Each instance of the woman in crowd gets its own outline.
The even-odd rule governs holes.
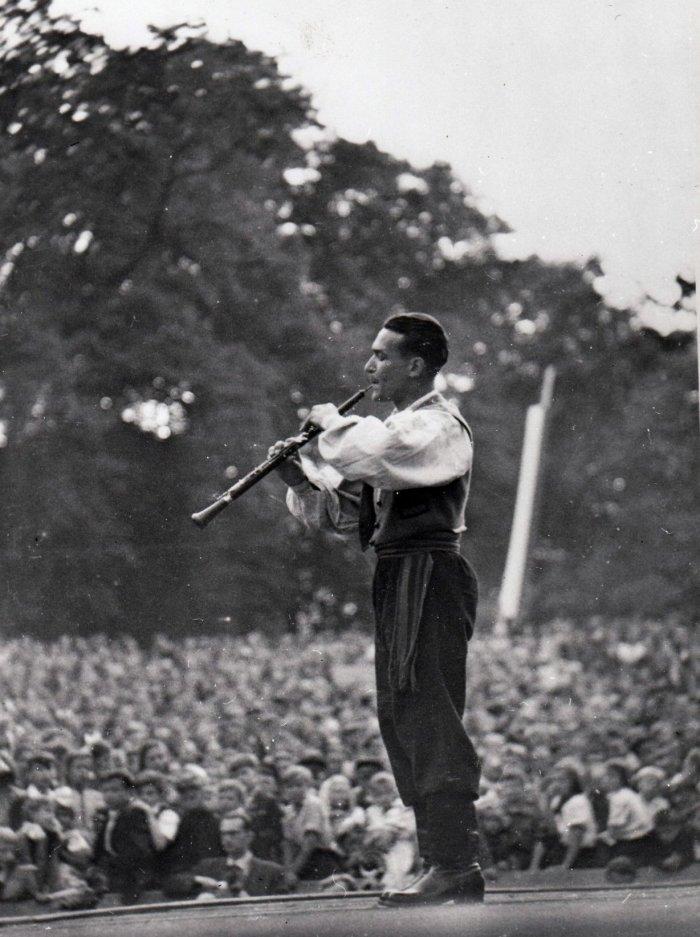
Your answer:
[[[282,799],[286,805],[283,820],[284,841],[283,850],[287,884],[290,888],[300,879],[323,879],[342,869],[341,859],[334,846],[330,820],[325,808],[313,786],[313,775],[307,767],[296,765],[285,770],[281,778]]]
[[[572,765],[558,764],[548,783],[549,807],[557,834],[548,841],[540,841],[533,856],[532,868],[554,865],[564,868],[588,868],[596,865],[598,830],[590,800],[585,790],[580,772]]]
[[[67,753],[65,761],[65,784],[59,789],[62,801],[72,808],[74,815],[75,825],[91,842],[93,838],[95,819],[99,811],[103,809],[105,805],[101,792],[94,787],[95,778],[93,757],[90,749],[84,748]]]
[[[613,759],[606,763],[601,785],[607,796],[609,809],[606,829],[599,834],[599,840],[607,846],[609,859],[625,856],[639,866],[653,863],[655,840],[652,834],[654,824],[650,811],[638,793],[630,787],[626,765],[620,761]]]
[[[161,739],[150,739],[141,746],[138,756],[138,772],[149,771],[154,771],[166,775],[171,772],[172,766],[172,756],[166,744]]]
[[[341,854],[346,857],[354,853],[362,838],[366,825],[366,811],[355,803],[352,785],[348,777],[341,774],[334,774],[322,782],[319,789],[319,797],[328,815],[333,839]]]
[[[216,791],[216,811],[219,817],[221,817],[229,813],[242,808],[246,805],[248,798],[248,792],[243,784],[239,781],[233,778],[227,778],[222,780],[217,784]]]
[[[0,827],[0,901],[19,901],[37,896],[38,890],[36,875],[37,867],[28,861],[26,846],[22,835],[8,827]]]
[[[399,797],[393,777],[389,772],[381,771],[373,775],[368,786],[368,797],[370,804],[366,810],[365,844],[370,854],[375,850],[379,853],[383,870],[381,885],[384,890],[405,888],[415,876],[418,860],[418,844],[413,810],[405,806]]]
[[[156,771],[146,770],[135,776],[134,785],[135,797],[131,805],[141,807],[146,814],[154,847],[160,853],[175,841],[180,821],[178,813],[169,805],[168,800],[170,788],[164,776]]]
[[[669,809],[669,801],[661,794],[666,777],[664,771],[656,766],[645,766],[636,771],[632,778],[633,789],[637,791],[648,810],[653,824],[655,827],[656,818],[660,812]]]

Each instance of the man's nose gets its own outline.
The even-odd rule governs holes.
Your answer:
[[[374,363],[373,358],[370,358],[365,365],[364,369],[367,374],[370,374],[374,372]]]

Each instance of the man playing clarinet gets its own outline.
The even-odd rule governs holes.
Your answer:
[[[317,447],[326,465],[316,469],[306,460],[288,459],[277,469],[289,488],[286,501],[291,512],[310,526],[343,531],[358,528],[362,548],[373,547],[377,556],[372,592],[376,624],[376,675],[379,724],[400,795],[415,812],[423,874],[409,888],[382,894],[382,905],[407,906],[453,901],[476,902],[483,900],[484,882],[478,862],[478,833],[474,802],[478,796],[480,767],[478,757],[461,721],[465,703],[467,646],[473,630],[477,601],[477,579],[459,550],[469,489],[473,451],[471,430],[458,410],[433,389],[435,377],[448,358],[446,333],[436,319],[423,314],[398,314],[387,319],[374,341],[366,368],[374,400],[392,402],[395,409],[384,422],[375,417],[341,416],[333,404],[314,405],[306,421],[321,428]],[[276,443],[268,455],[275,455],[285,443]]]

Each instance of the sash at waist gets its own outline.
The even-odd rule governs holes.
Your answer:
[[[375,545],[375,550],[378,558],[409,556],[419,553],[428,553],[437,551],[460,554],[460,544],[459,539],[450,540],[432,539],[405,540]]]

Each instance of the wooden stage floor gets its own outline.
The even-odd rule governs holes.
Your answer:
[[[311,896],[293,899],[251,899],[240,901],[138,906],[0,920],[2,937],[128,937],[285,937],[453,937],[607,937],[695,937],[700,931],[700,882],[679,882],[664,884],[601,887],[491,890],[483,906],[450,905],[409,910],[379,908],[375,897],[356,893],[345,897]]]

